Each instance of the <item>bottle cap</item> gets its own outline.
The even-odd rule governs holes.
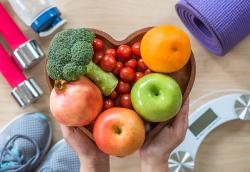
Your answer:
[[[29,78],[21,83],[11,91],[11,94],[20,106],[20,107],[24,107],[23,108],[35,102],[40,97],[43,95],[43,92],[41,88],[33,78]]]
[[[38,43],[34,40],[29,40],[21,45],[13,52],[14,56],[14,59],[19,68],[23,70],[23,69],[27,69],[29,68],[40,61],[40,60],[44,58],[45,55],[42,49]]]
[[[66,23],[66,20],[64,20],[60,17],[61,15],[60,11],[55,7],[51,7],[44,11],[35,18],[31,25],[31,28],[42,37],[48,36],[51,34],[60,27]]]

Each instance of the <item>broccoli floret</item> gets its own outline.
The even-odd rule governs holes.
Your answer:
[[[82,29],[78,29],[76,32],[75,36],[80,37],[81,37],[82,41],[89,42],[87,43],[92,43],[95,37],[94,33],[85,28],[81,28]]]
[[[79,79],[81,75],[86,75],[95,82],[97,86],[101,89],[104,95],[109,95],[115,88],[118,82],[117,78],[113,74],[104,72],[104,71],[92,62],[92,58],[94,53],[92,43],[95,37],[94,33],[87,29],[83,28],[84,29],[69,29],[59,32],[55,36],[52,40],[48,49],[48,53],[47,72],[50,77],[55,80],[59,80],[74,81]]]
[[[85,66],[81,65],[79,65],[77,69],[78,74],[81,75],[85,75],[87,72],[87,68]]]
[[[78,41],[80,42],[76,42],[71,49],[72,59],[73,61],[78,62],[82,62],[84,66],[85,65],[89,64],[89,63],[92,59],[94,53],[93,49],[92,44],[91,44],[87,42]]]
[[[54,80],[61,80],[63,77],[62,72],[61,72],[63,68],[63,66],[57,61],[52,59],[48,59],[48,61],[46,67],[48,75]]]
[[[73,62],[71,63],[66,64],[63,68],[63,76],[65,79],[66,80],[78,80],[80,76],[81,75],[85,75],[87,70],[86,71],[86,67],[84,67],[81,65],[77,64]],[[77,76],[76,74],[77,72]]]
[[[56,34],[52,40],[49,47],[48,52],[48,59],[47,68],[48,74],[52,79],[57,80],[63,80],[72,81],[77,80],[80,76],[85,74],[87,70],[86,66],[92,59],[93,54],[93,50],[92,43],[95,37],[93,33],[87,29],[67,29]]]
[[[51,57],[48,59],[53,59],[58,60],[59,58],[62,63],[66,63],[70,61],[71,61],[71,54],[70,49],[62,48],[64,49],[56,49],[52,51],[49,51],[48,53],[48,57]]]

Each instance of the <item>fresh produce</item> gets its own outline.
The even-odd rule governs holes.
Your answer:
[[[82,126],[87,125],[94,121],[98,114],[102,111],[103,101],[101,92],[95,84],[91,82],[88,78],[82,76],[79,80],[72,82],[60,81],[56,81],[55,86],[52,91],[50,97],[50,107],[52,114],[56,119],[59,122],[67,126]]]
[[[120,70],[124,67],[123,63],[122,63],[118,61],[116,64],[116,65],[112,72],[113,72],[114,75],[119,76],[120,72]]]
[[[94,34],[86,29],[69,29],[58,33],[53,39],[49,47],[48,54],[47,72],[50,77],[55,80],[64,80],[71,81],[79,79],[81,74],[85,74],[87,70],[85,66],[87,64],[90,62],[93,54],[93,49],[91,43],[94,38]],[[80,48],[83,50],[79,51],[76,49]],[[73,52],[73,50],[76,51],[77,52]]]
[[[110,54],[114,56],[115,58],[116,56],[116,50],[111,48],[105,50],[105,55]]]
[[[127,82],[121,81],[120,80],[117,86],[117,88],[116,88],[119,93],[124,94],[130,93],[131,88],[131,84]]]
[[[127,67],[130,67],[134,69],[137,67],[137,60],[133,59],[130,60],[125,63],[126,68]]]
[[[145,139],[145,126],[151,122],[164,122],[174,117],[179,110],[182,103],[182,95],[181,90],[177,82],[169,76],[154,72],[156,71],[149,66],[157,64],[160,69],[165,69],[170,66],[174,68],[184,61],[184,56],[186,51],[179,49],[186,48],[184,37],[180,31],[164,27],[156,31],[150,30],[143,38],[144,43],[138,42],[133,42],[129,45],[121,45],[117,47],[109,43],[104,45],[107,41],[102,39],[103,37],[97,34],[96,37],[92,32],[87,29],[69,29],[58,33],[53,39],[49,47],[48,62],[46,67],[50,78],[54,80],[55,85],[50,98],[50,102],[51,112],[60,123],[68,126],[79,127],[87,125],[86,128],[93,132],[94,140],[98,147],[105,153],[116,156],[125,156],[131,154],[141,147]],[[174,62],[170,60],[180,57],[180,61]],[[176,51],[172,52],[173,46]],[[146,120],[145,125],[142,117]],[[158,43],[155,37],[158,36]],[[165,60],[166,56],[170,61]],[[171,64],[161,64],[167,62]],[[147,127],[151,128],[155,125]]]
[[[135,74],[136,76],[134,80],[135,82],[144,76],[145,75],[141,72],[136,72]]]
[[[115,106],[116,107],[123,107],[133,109],[133,107],[130,94],[132,85],[145,75],[153,72],[144,64],[144,63],[140,56],[140,42],[137,42],[132,45],[132,49],[129,45],[123,45],[119,46],[116,51],[114,48],[101,49],[103,50],[96,52],[93,59],[103,70],[107,71],[111,71],[119,80],[116,88],[108,97],[104,97],[104,105],[103,110],[105,110]]]
[[[120,78],[124,81],[128,81],[126,82],[133,81],[135,77],[135,71],[130,67],[125,67],[121,69],[120,72]]]
[[[101,51],[104,47],[104,44],[102,40],[96,38],[93,40],[93,44],[92,44],[95,51],[97,52]]]
[[[94,55],[92,60],[95,64],[99,64],[100,60],[103,58],[104,54],[103,52],[96,52]]]
[[[88,65],[86,76],[92,80],[102,91],[103,95],[107,96],[111,94],[116,87],[118,83],[118,79],[111,73],[110,72],[108,73],[104,72],[100,67],[91,62]]]
[[[132,52],[136,57],[140,58],[141,57],[140,46],[140,42],[137,42],[133,44],[132,47]]]
[[[125,94],[121,96],[119,100],[119,102],[121,106],[121,107],[133,109],[133,104],[132,106],[130,94]]]
[[[91,79],[102,91],[103,94],[107,96],[110,95],[115,88],[118,82],[117,78],[111,73],[107,73],[98,66],[92,62],[92,58],[94,53],[92,45],[95,36],[92,32],[86,29],[67,29],[56,34],[52,41],[49,47],[48,52],[47,72],[50,77],[54,80],[61,80],[72,81],[79,80],[80,76],[85,75]]]
[[[163,122],[168,120],[175,116],[179,110],[181,106],[182,102],[182,93],[180,88],[178,84],[175,80],[170,77],[166,75],[157,73],[152,73],[154,74],[149,74],[143,77],[134,84],[131,91],[131,98],[133,106],[137,113],[146,120],[152,122]]]
[[[141,43],[141,56],[145,64],[152,70],[156,72],[169,73],[177,71],[186,65],[191,55],[191,48],[190,41],[187,35],[180,29],[174,26],[169,26],[165,25],[163,26],[156,27],[147,32],[144,36]]]
[[[101,150],[107,154],[117,156],[126,156],[134,152],[141,147],[144,142],[145,138],[145,132],[143,120],[139,116],[135,111],[125,108],[119,108],[116,107],[108,109],[100,114],[95,122],[93,132],[94,139],[96,143],[100,150]]]
[[[109,99],[105,99],[103,103],[103,110],[106,110],[112,107],[114,107],[114,104],[113,100]]]
[[[139,70],[144,71],[148,69],[148,68],[144,63],[142,59],[139,59],[138,62],[138,66]]]
[[[114,56],[110,54],[107,54],[101,59],[100,64],[101,68],[106,71],[111,72],[116,66],[116,60]]]
[[[120,45],[117,50],[117,56],[122,60],[129,60],[132,56],[132,50],[130,46],[126,45]]]
[[[147,69],[144,71],[144,75],[151,74],[153,72],[149,69]]]
[[[109,97],[111,97],[109,98],[113,100],[117,98],[118,98],[119,95],[117,91],[114,90]],[[119,83],[118,82],[118,84],[119,84]]]

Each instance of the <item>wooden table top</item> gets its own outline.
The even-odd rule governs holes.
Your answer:
[[[209,92],[216,91],[222,89],[246,89],[250,88],[250,82],[249,78],[250,74],[250,37],[243,40],[229,53],[224,57],[217,57],[210,53],[198,43],[190,33],[186,29],[179,19],[175,11],[174,6],[178,0],[128,0],[124,1],[120,0],[111,0],[107,1],[101,0],[57,0],[56,2],[63,15],[68,21],[64,28],[84,27],[95,28],[108,32],[116,39],[121,40],[134,31],[147,26],[166,24],[170,24],[178,26],[186,31],[190,36],[191,41],[197,64],[197,74],[195,83],[190,98],[191,102]],[[233,121],[218,128],[207,137],[201,146],[198,153],[196,163],[196,172],[236,172],[243,172],[250,171],[250,138],[250,122]],[[27,76],[34,76],[41,85],[45,91],[45,95],[36,103],[25,109],[20,109],[10,95],[10,88],[2,77],[0,77],[0,127],[2,127],[9,121],[21,113],[33,111],[40,111],[48,115],[53,125],[53,141],[54,143],[61,138],[60,129],[51,116],[49,109],[49,94],[46,83],[44,73],[44,61],[26,73]],[[137,152],[135,154],[125,158],[111,158],[111,167],[113,172],[135,172],[139,171],[139,157]],[[30,28],[24,25],[14,13],[7,2],[3,0],[4,5],[10,12],[24,32],[30,38],[34,38],[39,41],[46,52],[50,38],[38,38]]]

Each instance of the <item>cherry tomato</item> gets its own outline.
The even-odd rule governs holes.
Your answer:
[[[110,99],[115,99],[120,95],[117,93],[118,92],[114,90],[110,95],[110,97],[109,95]]]
[[[101,59],[100,64],[101,68],[106,71],[110,71],[109,72],[113,70],[116,66],[116,61],[115,57],[109,54],[107,55],[103,55],[105,56]]]
[[[117,107],[120,107],[120,103],[119,100],[120,102],[119,98],[120,97],[116,98],[114,101],[114,105]]]
[[[131,101],[130,94],[125,94],[121,96],[120,99],[120,103],[121,107],[128,108],[134,109],[133,108]]]
[[[119,76],[120,72],[120,71],[124,66],[121,62],[117,62],[115,68],[112,70],[113,74],[116,74],[114,75]]]
[[[106,110],[112,107],[114,107],[114,102],[110,99],[105,99],[103,103],[103,110]]]
[[[104,44],[102,40],[97,38],[95,38],[93,42],[93,47],[95,51],[95,52],[99,52],[100,51],[104,48]]]
[[[130,93],[131,89],[131,87],[130,83],[122,81],[119,81],[118,85],[117,86],[117,91],[122,94],[125,94]]]
[[[103,57],[104,56],[103,52],[96,52],[93,57],[93,59],[92,59],[95,64],[98,64]]]
[[[130,67],[125,67],[121,69],[120,74],[120,78],[124,81],[133,81],[135,77],[135,71]]]
[[[110,54],[114,56],[115,58],[116,56],[116,50],[111,48],[105,50],[105,55]]]
[[[125,63],[126,68],[127,67],[130,67],[134,69],[137,67],[137,60],[133,59],[130,60]]]
[[[130,46],[126,45],[120,45],[117,50],[117,52],[116,52],[118,57],[123,60],[129,60],[132,56],[132,50]]]
[[[134,80],[135,82],[144,76],[145,75],[141,72],[136,72],[135,76],[136,74],[136,76]]]
[[[132,52],[135,56],[140,58],[141,57],[140,46],[140,42],[136,42],[138,43],[134,43],[132,46]]]
[[[147,68],[148,70],[148,68],[144,63],[142,59],[139,59],[138,62],[138,68],[144,72]]]
[[[144,72],[145,75],[153,73],[150,69],[146,69]]]

